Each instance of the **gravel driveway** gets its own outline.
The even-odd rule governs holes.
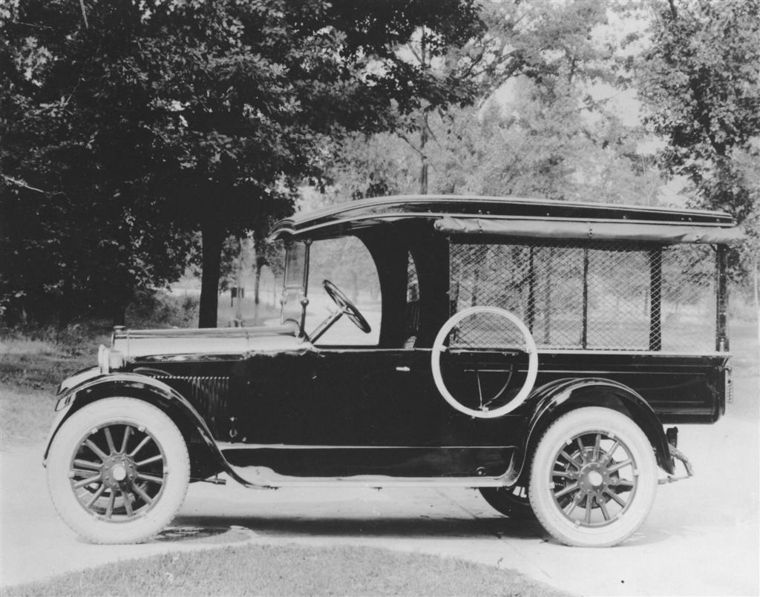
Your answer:
[[[353,544],[443,555],[514,569],[559,588],[583,595],[759,595],[760,525],[758,518],[760,464],[757,363],[745,355],[736,362],[736,400],[720,423],[710,426],[681,426],[680,446],[695,464],[696,478],[660,487],[652,514],[639,532],[622,546],[609,549],[566,548],[549,541],[538,525],[512,522],[493,513],[476,492],[469,490],[437,490],[291,489],[275,491],[248,490],[232,484],[222,487],[195,483],[172,529],[149,544],[131,546],[96,546],[80,543],[58,519],[49,500],[40,461],[42,446],[19,447],[0,452],[0,563],[1,585],[19,584],[94,565],[173,550],[189,550],[249,541],[259,543],[295,543],[307,545]]]

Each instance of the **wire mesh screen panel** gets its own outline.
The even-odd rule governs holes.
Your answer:
[[[527,347],[526,339],[518,327],[507,320],[502,315],[481,312],[465,318],[453,326],[446,343],[449,349],[453,350],[460,349],[470,350],[477,349],[510,349],[526,351]]]
[[[514,313],[528,326],[538,346],[545,349],[652,350],[687,352],[715,350],[715,252],[710,245],[681,245],[659,249],[622,244],[573,245],[569,244],[483,244],[452,242],[450,246],[450,296],[452,313],[477,305],[501,307]],[[457,343],[509,345],[514,339],[495,325],[489,331],[487,322],[481,321],[477,330],[459,326]]]
[[[699,351],[708,352],[715,349],[716,332],[716,251],[712,245],[683,245],[666,249],[662,252],[661,261],[662,274],[661,279],[662,290],[661,337],[663,351]]]

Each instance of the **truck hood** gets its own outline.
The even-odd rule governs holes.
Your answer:
[[[190,354],[242,354],[252,351],[277,351],[302,350],[311,346],[302,338],[297,337],[298,328],[295,324],[294,325],[270,326],[231,328],[135,330],[117,328],[114,333],[110,350],[105,349],[111,356],[118,355],[118,359],[127,362],[147,356]]]

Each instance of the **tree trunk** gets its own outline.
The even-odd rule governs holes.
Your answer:
[[[124,326],[126,323],[126,312],[127,306],[122,304],[114,306],[112,310],[112,317],[114,326]]]
[[[238,255],[235,266],[235,286],[236,290],[235,313],[234,318],[236,326],[243,326],[243,307],[242,302],[244,298],[244,294],[243,273],[246,265],[245,252],[246,247],[242,236],[238,236]]]
[[[260,300],[260,288],[262,269],[265,265],[269,265],[266,255],[266,250],[264,242],[260,241],[258,236],[254,239],[255,267],[254,303],[254,304],[259,306]]]
[[[264,264],[257,258],[256,263],[255,279],[254,288],[254,304],[258,306],[260,302],[260,292],[261,274],[261,270]]]
[[[420,143],[421,166],[420,173],[420,194],[425,195],[428,193],[428,172],[429,168],[427,156],[425,153],[425,149],[428,139],[428,130],[429,124],[428,117],[428,113],[423,110],[421,118]],[[430,67],[427,61],[426,42],[426,30],[423,28],[422,32],[420,52],[420,61],[423,68]]]
[[[199,328],[213,328],[217,326],[218,297],[222,246],[224,238],[224,231],[221,226],[212,221],[205,223],[202,227],[202,274],[199,316]]]
[[[756,254],[753,259],[753,295],[755,312],[757,319],[757,323],[758,341],[760,341],[760,284],[759,267],[760,261]]]
[[[421,158],[420,181],[420,194],[425,195],[428,193],[428,176],[429,166],[427,157],[425,153],[425,149],[428,139],[428,114],[423,112],[420,136],[420,152]]]
[[[269,265],[266,252],[267,248],[265,240],[267,235],[266,228],[266,221],[259,221],[254,227],[253,236],[254,234],[253,245],[254,250],[255,272],[254,304],[258,306],[260,302],[260,286],[261,274],[263,266]]]

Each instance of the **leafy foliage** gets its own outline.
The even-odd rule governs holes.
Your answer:
[[[88,310],[92,302],[76,300],[88,295],[120,311],[136,290],[175,279],[193,239],[188,233],[200,230],[203,236],[203,288],[201,324],[214,325],[221,250],[226,235],[252,229],[260,239],[270,220],[290,212],[297,183],[305,177],[319,177],[324,159],[323,136],[337,137],[345,130],[380,131],[395,127],[399,116],[416,109],[423,100],[433,105],[470,98],[469,89],[431,75],[401,59],[395,50],[423,26],[432,32],[432,53],[441,54],[449,44],[463,43],[480,25],[474,5],[468,0],[436,2],[434,11],[426,1],[373,3],[273,0],[171,1],[66,3],[32,0],[12,5],[0,15],[3,37],[0,59],[7,74],[0,89],[4,212],[18,230],[18,236],[4,235],[21,272],[10,268],[3,281],[4,305],[15,315],[30,309],[41,318],[65,295],[70,308],[61,317]],[[75,272],[65,271],[81,254],[88,264]],[[31,193],[40,193],[39,208],[30,208]],[[34,294],[48,299],[37,305],[29,298]],[[31,234],[40,246],[22,241]],[[75,297],[70,287],[77,284],[83,288]],[[52,262],[48,276],[38,273]],[[110,272],[101,273],[103,263],[109,263]]]
[[[662,167],[669,173],[686,177],[692,187],[697,206],[724,210],[734,215],[739,222],[745,222],[749,238],[731,257],[733,274],[741,279],[752,268],[757,276],[760,231],[757,226],[760,203],[759,171],[760,143],[760,3],[756,0],[735,0],[699,2],[670,0],[655,5],[657,14],[653,26],[651,47],[644,57],[640,78],[640,92],[649,110],[646,120],[653,130],[668,141],[659,156]]]
[[[289,213],[304,181],[328,190],[328,200],[420,191],[533,196],[632,203],[656,203],[660,184],[652,157],[642,153],[643,132],[625,121],[613,99],[634,84],[647,105],[649,130],[668,140],[658,159],[666,172],[689,179],[697,205],[728,210],[755,232],[760,200],[758,145],[760,126],[760,0],[657,0],[651,15],[635,3],[539,0],[476,3],[472,0],[362,2],[307,0],[141,0],[112,1],[8,0],[0,4],[0,298],[0,315],[7,323],[71,321],[84,313],[121,320],[130,301],[177,279],[190,261],[203,266],[202,325],[214,325],[220,278],[230,279],[230,235],[254,237],[257,267],[276,265],[262,242],[272,221]],[[618,31],[620,14],[626,19],[654,17],[649,37]],[[739,253],[745,268],[756,259],[760,241],[756,238]],[[647,48],[637,63],[634,45]]]
[[[409,127],[418,133],[402,131],[399,137],[386,134],[352,139],[331,170],[340,196],[358,197],[379,194],[426,192],[499,195],[543,196],[558,199],[592,200],[619,203],[655,203],[660,182],[651,157],[641,153],[642,129],[625,123],[618,113],[619,107],[607,99],[623,91],[630,80],[628,60],[621,50],[629,41],[600,35],[600,30],[614,28],[608,24],[608,12],[602,3],[579,0],[571,2],[492,3],[483,8],[487,31],[469,41],[462,49],[451,50],[445,62],[428,61],[427,67],[444,75],[467,78],[479,91],[479,102],[474,106],[427,110]],[[428,185],[418,181],[419,164],[430,166]],[[418,46],[412,54],[419,59],[423,57]]]
[[[180,275],[190,241],[173,222],[154,217],[158,199],[150,193],[151,141],[139,116],[148,108],[147,80],[134,59],[121,46],[124,36],[102,37],[81,28],[77,5],[25,2],[4,23],[0,56],[6,75],[0,84],[0,167],[4,176],[0,190],[4,228],[1,241],[4,256],[0,299],[11,323],[27,317],[40,322],[69,320],[82,313],[105,314],[120,322],[125,306],[139,289],[164,284]],[[92,20],[93,27],[110,18],[116,31],[114,10]]]
[[[671,0],[657,4],[657,13],[653,27],[651,48],[645,55],[641,70],[640,93],[649,106],[648,124],[669,142],[660,155],[662,165],[668,172],[686,176],[694,186],[702,205],[727,210],[743,221],[752,209],[751,191],[738,162],[742,152],[749,151],[757,156],[757,147],[751,144],[760,136],[760,3],[756,0],[730,0],[718,2],[681,2]]]

